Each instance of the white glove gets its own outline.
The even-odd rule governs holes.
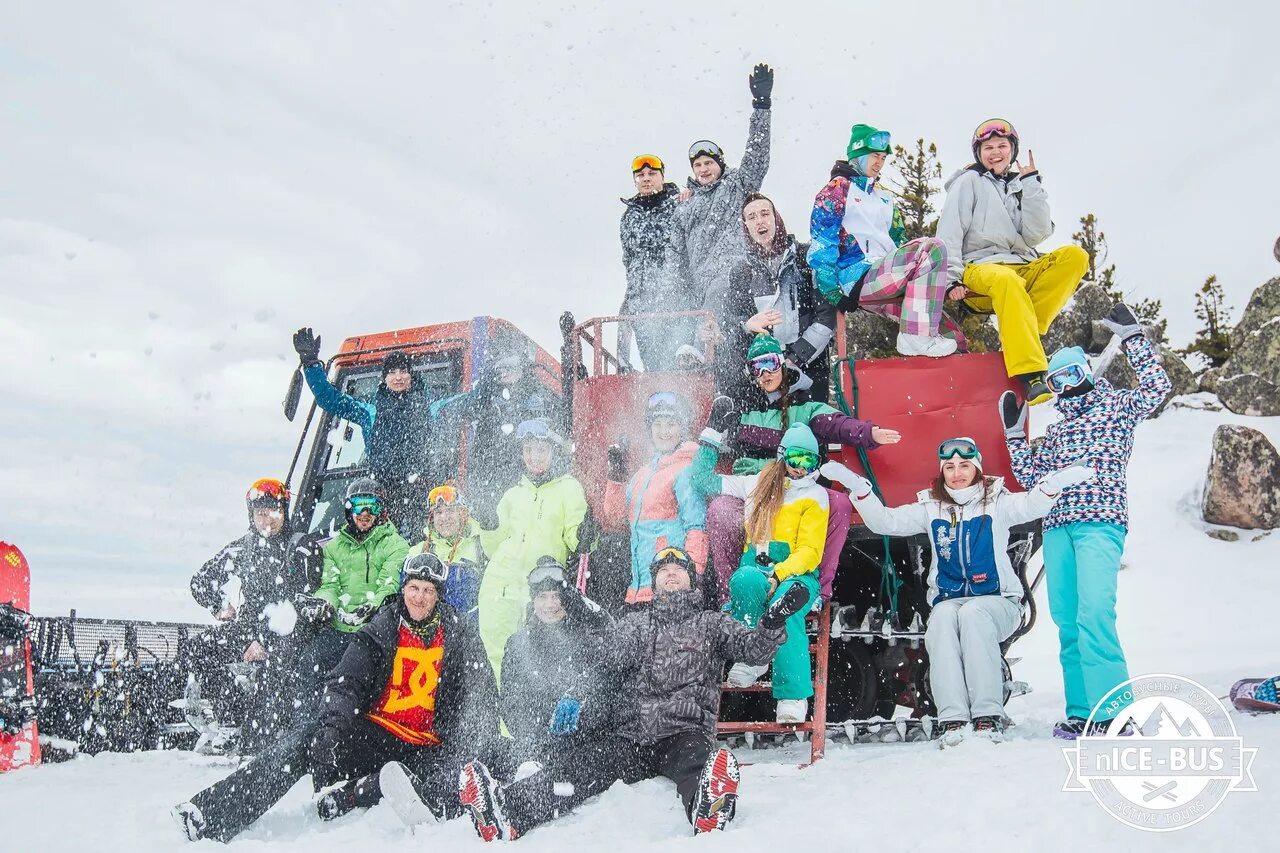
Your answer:
[[[1094,479],[1097,473],[1092,467],[1081,465],[1072,465],[1045,476],[1041,481],[1041,488],[1047,494],[1055,494],[1066,488]]]
[[[872,491],[871,483],[863,477],[850,469],[842,463],[832,460],[823,464],[820,469],[820,474],[830,481],[839,483],[847,489],[854,496],[863,496]]]

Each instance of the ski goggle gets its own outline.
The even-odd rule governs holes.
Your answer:
[[[944,440],[938,448],[938,458],[943,461],[949,460],[957,455],[964,460],[972,460],[981,456],[975,441],[967,437],[958,437]]]
[[[516,434],[518,440],[533,439],[540,439],[553,442],[557,439],[548,423],[543,419],[532,419],[521,422],[517,427]]]
[[[368,512],[375,516],[381,515],[382,511],[382,504],[379,498],[372,496],[354,496],[345,503],[353,516]]]
[[[656,575],[658,569],[664,564],[677,563],[687,571],[697,571],[694,562],[688,553],[680,548],[672,546],[664,548],[656,553],[651,565],[653,569],[653,574]]]
[[[765,373],[770,373],[775,372],[781,369],[783,364],[783,358],[780,354],[770,353],[754,358],[748,362],[748,368],[752,376],[757,377]]]
[[[401,572],[401,588],[409,579],[418,579],[434,581],[438,583],[444,583],[447,579],[449,570],[447,565],[434,554],[428,552],[411,557],[404,562]]]
[[[786,448],[783,453],[782,458],[787,466],[808,472],[816,470],[821,459],[818,454],[803,448]]]
[[[447,483],[431,490],[428,495],[428,505],[434,508],[441,505],[466,507],[466,503],[457,487],[453,484]]]
[[[691,162],[701,156],[709,156],[715,159],[723,159],[724,155],[723,150],[715,143],[708,140],[701,140],[692,144],[689,149],[688,158]]]
[[[531,587],[546,582],[556,583],[562,586],[567,586],[564,566],[550,562],[545,562],[535,567],[528,576],[528,582]]]
[[[862,142],[857,151],[863,153],[888,153],[890,150],[891,134],[887,131],[877,131],[869,136]],[[861,154],[855,154],[855,156],[861,156]]]
[[[646,167],[659,172],[665,172],[665,167],[662,160],[655,155],[645,154],[634,158],[632,162],[632,170],[633,174]]]
[[[271,478],[262,478],[253,482],[246,495],[246,500],[251,501],[263,499],[269,499],[281,502],[288,502],[290,494],[287,488],[281,481]]]
[[[1013,127],[1008,121],[1001,119],[991,119],[980,124],[973,134],[973,141],[979,142],[996,137],[1016,137],[1016,133]]]
[[[1068,389],[1081,385],[1089,378],[1089,373],[1085,366],[1078,363],[1071,363],[1058,368],[1046,376],[1046,383],[1054,394],[1059,394]]]

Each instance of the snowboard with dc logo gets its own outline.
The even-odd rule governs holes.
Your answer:
[[[38,764],[41,756],[36,729],[29,635],[31,624],[30,609],[30,571],[26,559],[16,546],[0,540],[0,772]]]

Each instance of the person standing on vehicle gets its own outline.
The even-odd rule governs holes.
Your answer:
[[[410,548],[388,518],[382,487],[370,478],[359,478],[348,487],[344,503],[346,522],[337,535],[323,547],[322,581],[311,597],[300,602],[299,612],[304,621],[323,626],[304,652],[300,666],[303,693],[319,684],[341,657],[351,636],[370,619],[386,599],[396,594],[401,569]]]
[[[742,365],[755,334],[770,334],[782,344],[787,362],[810,380],[809,394],[816,400],[827,400],[830,366],[828,353],[834,335],[836,308],[817,292],[806,258],[808,245],[799,243],[788,231],[772,200],[759,193],[747,194],[740,216],[748,256],[731,269],[729,290],[720,315],[720,326],[726,339],[717,352],[717,385],[721,393],[736,397],[733,389],[750,379],[743,374]]]
[[[1128,524],[1126,471],[1137,425],[1157,410],[1173,386],[1141,324],[1127,306],[1118,302],[1102,322],[1118,337],[1139,382],[1134,390],[1115,389],[1105,378],[1095,378],[1082,348],[1060,348],[1049,361],[1045,384],[1057,395],[1055,406],[1062,418],[1048,426],[1043,442],[1033,451],[1026,438],[1026,408],[1011,391],[1001,395],[1000,407],[1015,478],[1029,489],[1050,472],[1070,464],[1086,465],[1098,472],[1096,480],[1067,489],[1044,519],[1044,560],[1051,616],[1059,629],[1060,659],[1064,681],[1067,719],[1055,726],[1054,736],[1067,739],[1106,730],[1112,718],[1122,712],[1125,702],[1113,701],[1095,717],[1095,731],[1084,731],[1090,712],[1111,695],[1113,689],[1130,678],[1116,627],[1117,582]]]
[[[324,365],[319,359],[320,340],[309,327],[294,333],[294,347],[299,356],[304,376],[318,406],[335,417],[347,420],[361,427],[370,474],[385,489],[387,513],[405,537],[415,537],[422,527],[427,489],[434,478],[431,470],[432,420],[430,410],[431,401],[420,379],[413,374],[410,356],[400,349],[385,354],[381,367],[381,381],[371,401],[358,399],[337,389],[327,378]]]
[[[207,838],[228,842],[264,814],[303,776],[310,772],[316,792],[342,782],[317,800],[317,810],[325,820],[381,801],[384,787],[402,789],[410,773],[435,816],[444,819],[460,813],[455,794],[460,766],[497,738],[497,692],[474,627],[441,599],[443,588],[442,563],[426,554],[404,563],[399,594],[353,635],[337,667],[327,678],[320,706],[271,747],[227,777],[171,810],[171,815],[189,841]]]
[[[826,462],[820,469],[823,476],[846,487],[869,531],[886,536],[928,535],[932,554],[927,579],[930,612],[925,640],[930,663],[930,683],[944,745],[955,744],[970,724],[973,732],[998,739],[1005,729],[1001,644],[1020,626],[1024,590],[1007,554],[1011,528],[1044,516],[1064,489],[1092,479],[1095,472],[1083,466],[1072,466],[1042,478],[1030,492],[1014,494],[1007,490],[1001,477],[983,475],[981,453],[972,438],[960,437],[943,441],[938,450],[940,472],[930,488],[919,493],[917,503],[886,509],[868,481],[839,462]]]
[[[853,125],[846,159],[835,162],[829,181],[816,197],[810,220],[811,236],[807,259],[819,291],[834,307],[847,312],[860,309],[898,321],[899,327],[896,343],[897,352],[909,356],[944,357],[964,346],[963,332],[943,314],[946,288],[947,248],[941,240],[925,236],[902,244],[905,227],[901,213],[891,194],[879,187],[880,174],[891,149],[890,133],[865,124]]]
[[[1021,379],[1032,406],[1053,399],[1045,383],[1046,359],[1041,339],[1076,290],[1090,263],[1086,250],[1072,243],[1042,255],[1034,247],[1050,237],[1054,229],[1047,196],[1030,150],[1027,165],[1016,164],[1020,140],[1012,124],[1002,119],[990,119],[977,126],[971,141],[974,163],[960,170],[945,182],[947,193],[936,234],[947,246],[947,299],[961,300],[974,311],[996,314],[1007,375]]]
[[[676,254],[686,267],[695,304],[711,306],[723,297],[728,286],[728,273],[745,256],[745,248],[741,240],[740,214],[745,196],[760,190],[769,167],[770,150],[771,96],[775,72],[766,64],[757,64],[748,80],[753,102],[746,145],[740,167],[728,168],[722,147],[708,140],[700,140],[689,146],[688,157],[693,175],[681,197],[686,199],[676,210],[672,239]]]
[[[679,194],[676,184],[665,181],[665,164],[656,155],[642,154],[632,160],[632,172],[637,194],[629,199],[621,199],[626,207],[621,217],[620,234],[626,278],[626,295],[618,313],[624,316],[691,310],[700,307],[700,301],[693,298],[682,263],[671,242]],[[675,353],[679,346],[692,341],[693,324],[686,321],[664,320],[633,320],[630,324],[645,370],[651,371],[675,369]]]
[[[651,607],[626,614],[606,639],[605,663],[621,680],[615,730],[572,748],[539,772],[504,787],[498,785],[484,762],[468,763],[459,780],[459,802],[469,810],[478,835],[485,841],[517,839],[540,825],[561,816],[620,781],[628,785],[661,775],[673,781],[695,834],[722,829],[735,817],[739,769],[732,752],[716,746],[715,731],[720,695],[719,679],[726,661],[767,663],[784,638],[786,621],[809,604],[804,587],[795,585],[764,612],[753,631],[723,612],[706,610],[692,560],[681,549],[669,548],[657,554],[650,572],[654,586]]]
[[[690,415],[687,403],[673,391],[662,391],[652,394],[646,404],[645,420],[653,450],[649,460],[627,479],[625,453],[621,443],[608,447],[608,481],[605,488],[604,520],[609,529],[630,529],[631,583],[625,594],[625,603],[629,605],[646,604],[652,595],[652,580],[648,573],[654,554],[669,546],[683,548],[693,556],[699,579],[703,576],[707,561],[706,504],[703,496],[693,488],[689,475],[689,466],[697,450],[697,443],[687,440]]]
[[[449,571],[445,586],[445,601],[474,622],[478,620],[478,593],[486,557],[480,541],[480,525],[471,518],[467,501],[455,484],[448,482],[431,490],[428,496],[429,514],[428,523],[424,530],[424,540],[410,548],[409,557],[429,552],[440,558]]]

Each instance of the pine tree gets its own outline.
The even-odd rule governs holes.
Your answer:
[[[1115,264],[1105,265],[1109,254],[1109,248],[1106,235],[1098,227],[1097,217],[1090,212],[1080,219],[1081,230],[1072,234],[1072,239],[1086,251],[1089,261],[1089,267],[1081,283],[1094,283],[1100,286],[1106,294],[1116,301],[1123,301],[1123,296],[1114,283]]]
[[[914,153],[910,153],[901,145],[895,146],[893,163],[899,179],[892,183],[906,224],[905,240],[913,240],[925,236],[936,236],[938,221],[936,217],[929,218],[937,211],[931,200],[939,191],[943,172],[937,153],[936,144],[930,143],[926,146],[924,138],[918,138]]]
[[[1192,343],[1181,351],[1184,355],[1199,354],[1210,367],[1219,367],[1231,357],[1231,349],[1229,314],[1235,309],[1225,305],[1225,298],[1222,288],[1215,275],[1209,275],[1196,295],[1195,315],[1203,324]]]

